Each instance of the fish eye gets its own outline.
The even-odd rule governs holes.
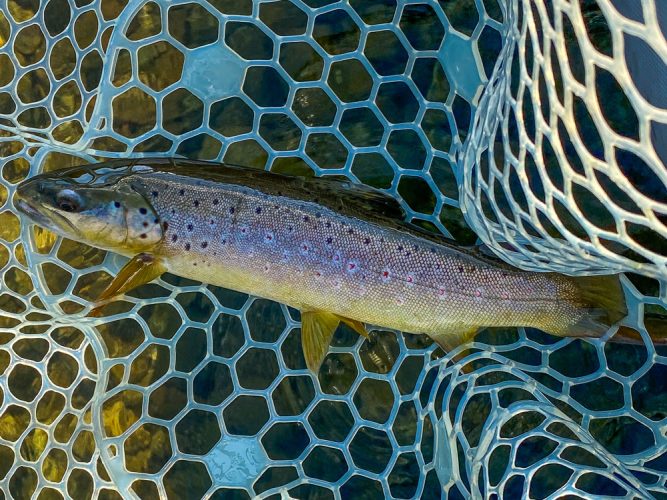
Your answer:
[[[59,192],[56,197],[56,206],[61,210],[65,212],[77,212],[81,209],[82,203],[81,197],[77,193],[72,190],[68,189],[64,189]]]

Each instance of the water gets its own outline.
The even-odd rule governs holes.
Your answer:
[[[47,487],[81,498],[92,494],[193,499],[205,494],[267,497],[280,492],[299,498],[362,497],[439,498],[444,490],[448,496],[520,491],[505,450],[514,449],[537,472],[531,492],[547,495],[560,476],[549,464],[555,462],[581,474],[581,461],[558,458],[558,452],[578,453],[577,442],[599,459],[598,485],[583,491],[613,491],[601,478],[625,477],[630,491],[664,491],[660,405],[661,351],[552,337],[539,332],[518,330],[484,332],[464,362],[453,367],[424,336],[375,331],[367,341],[342,327],[317,378],[307,372],[300,347],[299,313],[278,304],[168,275],[108,307],[102,320],[76,316],[123,264],[123,259],[22,226],[12,213],[11,198],[15,185],[30,173],[111,157],[148,154],[210,159],[301,175],[337,174],[381,188],[399,200],[412,221],[468,244],[475,240],[459,209],[457,182],[463,178],[456,162],[475,116],[479,98],[501,50],[506,20],[497,1],[409,4],[390,2],[242,2],[94,2],[83,6],[8,1],[0,20],[0,61],[0,204],[0,273],[6,286],[0,295],[0,385],[3,396],[0,419],[0,481],[4,492],[19,496]],[[20,53],[35,65],[23,67],[12,63]],[[24,29],[38,11],[40,29]],[[566,443],[553,450],[538,439]],[[479,479],[480,464],[489,478]]]

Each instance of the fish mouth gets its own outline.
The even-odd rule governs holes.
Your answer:
[[[43,213],[42,211],[35,207],[24,199],[20,197],[15,201],[15,205],[19,212],[20,212],[36,224],[63,236],[70,236],[78,233],[70,221],[53,211],[49,211],[48,215]],[[63,226],[69,228],[69,233],[63,230]]]

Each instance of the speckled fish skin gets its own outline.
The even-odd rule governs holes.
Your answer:
[[[40,216],[29,206],[29,198],[43,197],[44,185],[64,185],[68,192],[79,189],[94,203],[97,188],[122,211],[121,217],[109,203],[94,213],[106,214],[111,211],[116,220],[134,221],[144,225],[124,229],[136,237],[114,244],[113,250],[131,256],[148,251],[165,269],[177,275],[279,301],[303,311],[323,311],[371,325],[430,335],[447,348],[467,341],[478,328],[492,326],[530,326],[561,335],[598,336],[624,313],[623,303],[613,315],[605,311],[622,299],[617,277],[588,278],[588,296],[582,290],[582,280],[556,274],[524,272],[439,241],[379,217],[354,212],[354,198],[347,199],[352,209],[343,202],[337,207],[318,199],[308,188],[296,188],[283,176],[255,170],[259,185],[244,185],[231,174],[217,178],[182,168],[162,168],[158,161],[132,162],[132,169],[121,163],[94,166],[28,181],[18,189],[26,212],[38,220],[64,218],[70,214],[52,215],[53,207]],[[61,229],[65,235],[104,248],[92,235],[70,235],[71,221]],[[123,206],[123,193],[139,194],[145,200]],[[606,295],[604,288],[613,288],[613,298],[600,305],[595,297]]]
[[[171,273],[279,301],[301,310],[322,310],[370,324],[405,331],[435,335],[460,332],[483,326],[530,326],[556,332],[579,320],[584,313],[576,302],[577,289],[569,278],[554,274],[538,274],[496,267],[472,256],[403,231],[383,227],[355,218],[342,215],[321,205],[268,194],[241,186],[194,180],[169,173],[138,174],[137,179],[166,228],[162,243],[152,251],[162,258]]]

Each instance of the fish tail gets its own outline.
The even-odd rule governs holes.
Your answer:
[[[575,316],[576,320],[565,327],[561,334],[566,336],[583,337],[599,337],[605,334],[609,328],[627,315],[627,307],[622,287],[618,275],[608,276],[588,276],[571,278],[571,282],[574,286],[574,295],[571,299],[577,307],[579,313]]]
[[[609,276],[594,276],[570,278],[576,289],[574,301],[581,313],[576,321],[568,325],[561,334],[566,336],[581,337],[601,337],[614,325],[627,316],[627,307],[621,283],[617,275]],[[667,316],[654,313],[647,313],[644,318],[644,325],[654,345],[667,345]],[[645,339],[634,329],[621,324],[610,340],[615,343],[636,344],[643,344]]]
[[[667,345],[667,316],[660,314],[655,314],[649,313],[645,315],[644,323],[648,333],[655,345]]]
[[[644,317],[644,325],[652,341],[655,346],[662,346],[667,345],[667,316],[651,313],[647,313]],[[642,345],[646,342],[635,329],[625,326],[620,326],[617,333],[610,339],[616,342],[628,344]]]

